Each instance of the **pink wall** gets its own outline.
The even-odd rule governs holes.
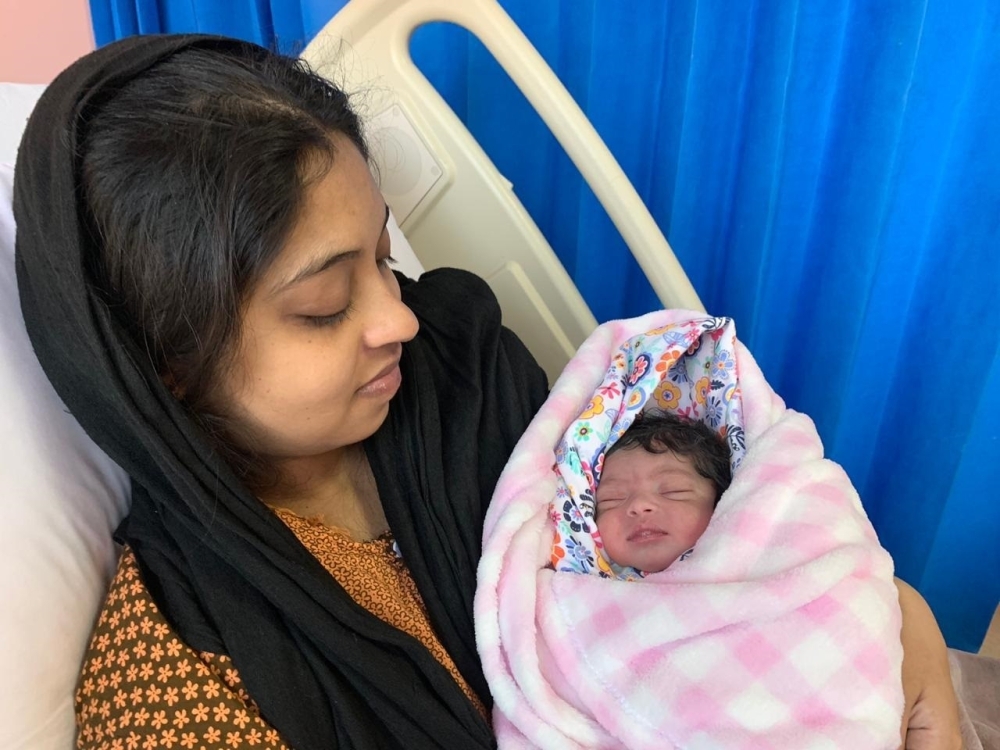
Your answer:
[[[94,42],[88,0],[0,0],[0,81],[26,83],[48,83],[63,69],[76,59],[94,48]]]

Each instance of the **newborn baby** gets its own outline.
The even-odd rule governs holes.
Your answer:
[[[707,527],[719,499],[731,482],[730,453],[724,440],[703,423],[684,420],[670,413],[644,413],[606,453],[596,497],[596,521],[606,553],[618,565],[632,567],[647,573],[660,572],[690,552]]]
[[[494,727],[499,747],[663,748],[843,748],[872,750],[898,747],[903,701],[899,605],[891,558],[881,547],[845,471],[826,459],[813,421],[786,407],[736,340],[732,321],[711,318],[673,323],[671,313],[606,324],[577,354],[515,449],[489,508],[476,596],[477,644],[494,701]]]

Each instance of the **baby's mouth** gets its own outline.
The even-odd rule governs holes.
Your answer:
[[[627,541],[639,543],[647,542],[657,540],[668,535],[667,531],[653,527],[644,527],[635,530],[628,535]]]

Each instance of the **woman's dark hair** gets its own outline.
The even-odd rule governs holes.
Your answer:
[[[262,482],[268,468],[218,403],[216,389],[220,373],[232,360],[240,330],[241,308],[252,289],[276,257],[295,220],[308,183],[323,176],[335,157],[334,133],[343,134],[368,158],[359,120],[350,107],[346,94],[307,68],[303,62],[248,45],[239,52],[199,48],[181,51],[127,84],[89,113],[82,153],[82,181],[92,227],[102,249],[91,270],[111,309],[223,456],[251,487]]]
[[[684,419],[672,414],[654,411],[641,414],[621,437],[606,453],[605,460],[618,450],[626,450],[640,447],[650,453],[659,454],[668,452],[688,458],[698,473],[713,482],[716,490],[716,504],[731,482],[730,454],[726,441],[703,423]]]

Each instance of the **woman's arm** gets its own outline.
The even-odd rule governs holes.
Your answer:
[[[905,707],[901,729],[901,748],[908,750],[958,750],[962,747],[957,702],[950,675],[946,644],[934,616],[926,602],[917,591],[903,581],[896,579],[902,616],[902,642],[904,654],[902,673]]]

